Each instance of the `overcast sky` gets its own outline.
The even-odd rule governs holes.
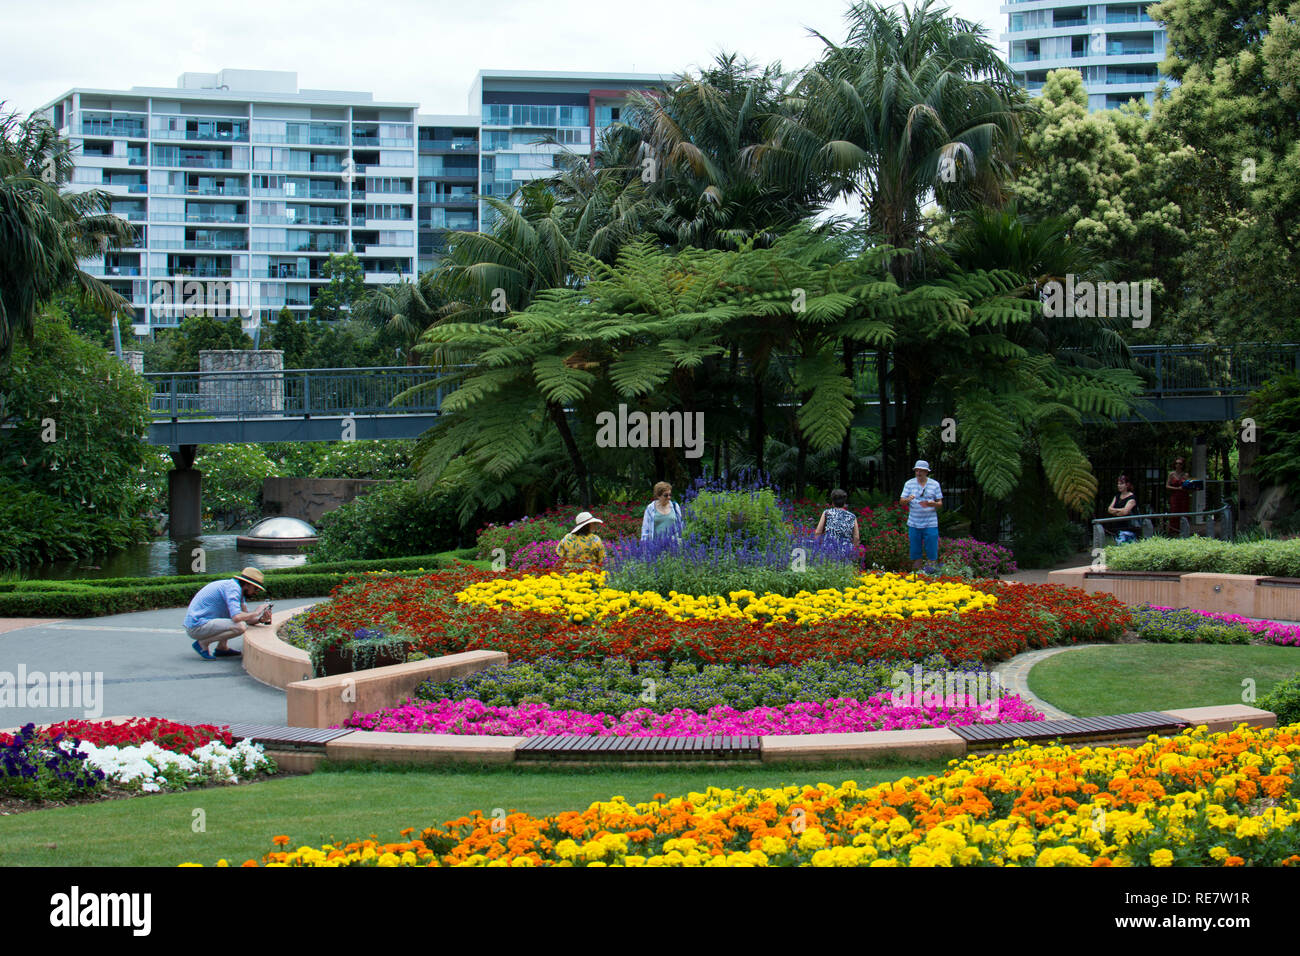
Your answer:
[[[720,50],[735,51],[759,63],[778,61],[791,69],[815,60],[822,44],[807,31],[814,29],[837,41],[843,40],[847,0],[693,0],[670,2],[643,0],[371,0],[228,0],[214,5],[172,0],[50,0],[38,4],[2,0],[4,29],[0,36],[0,97],[7,111],[29,112],[74,87],[125,89],[135,86],[174,86],[181,72],[215,72],[223,68],[296,70],[302,88],[369,91],[379,100],[418,101],[422,113],[466,113],[470,83],[479,69],[677,73],[709,63]],[[983,23],[989,39],[1006,55],[999,36],[1007,24],[996,0],[949,0],[952,14]]]

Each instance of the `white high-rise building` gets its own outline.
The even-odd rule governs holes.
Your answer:
[[[245,319],[246,329],[264,328],[285,305],[302,318],[325,280],[320,268],[331,253],[355,252],[368,285],[415,277],[417,265],[416,212],[416,103],[376,102],[370,93],[298,89],[296,72],[231,70],[182,74],[176,88],[135,87],[126,91],[74,88],[39,110],[73,145],[77,161],[71,189],[100,189],[112,195],[112,211],[135,224],[137,240],[130,248],[108,251],[84,264],[85,271],[101,276],[133,305],[136,332],[176,325],[192,304],[189,286],[201,285],[210,305],[215,285]]]
[[[1042,90],[1048,71],[1065,68],[1078,70],[1082,75],[1091,110],[1117,108],[1132,99],[1152,101],[1158,81],[1169,79],[1159,74],[1159,63],[1166,57],[1166,32],[1161,24],[1148,16],[1146,3],[1123,2],[1090,4],[1061,0],[1012,0],[1001,5],[1000,12],[1008,15],[1008,31],[1000,37],[1008,46],[1009,63],[1027,89],[1035,94]]]

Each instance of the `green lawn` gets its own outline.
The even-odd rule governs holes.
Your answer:
[[[0,819],[0,866],[85,865],[175,865],[184,861],[211,864],[224,857],[235,865],[271,849],[271,836],[286,833],[294,846],[371,836],[396,840],[400,829],[436,825],[479,808],[489,814],[496,807],[540,814],[587,807],[591,802],[621,795],[633,801],[650,799],[656,792],[678,795],[712,786],[764,787],[855,780],[862,785],[943,772],[946,761],[919,764],[879,764],[869,768],[842,763],[791,767],[580,769],[558,772],[542,768],[375,770],[342,769],[231,787],[210,788],[186,793],[161,794],[16,814]],[[204,811],[206,832],[193,832],[196,808]]]
[[[1071,715],[1083,717],[1143,711],[1245,703],[1243,681],[1252,678],[1257,699],[1267,693],[1278,682],[1300,671],[1300,648],[1250,645],[1134,644],[1082,648],[1056,654],[1033,666],[1027,679],[1031,692]]]

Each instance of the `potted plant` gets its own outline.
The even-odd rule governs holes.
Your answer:
[[[360,628],[350,634],[344,632],[331,635],[332,639],[327,639],[314,643],[311,650],[311,658],[315,676],[332,676],[394,664],[405,663],[412,642],[403,635],[387,633],[382,628]]]

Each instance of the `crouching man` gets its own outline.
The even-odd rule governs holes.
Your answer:
[[[228,648],[227,642],[232,638],[243,637],[249,623],[270,625],[272,617],[272,605],[266,604],[254,611],[248,611],[245,601],[265,592],[263,573],[259,569],[248,567],[230,579],[214,581],[204,586],[190,602],[184,624],[187,634],[193,641],[192,647],[205,661],[219,657],[239,657],[240,652]],[[213,652],[208,649],[214,642],[217,646]]]

